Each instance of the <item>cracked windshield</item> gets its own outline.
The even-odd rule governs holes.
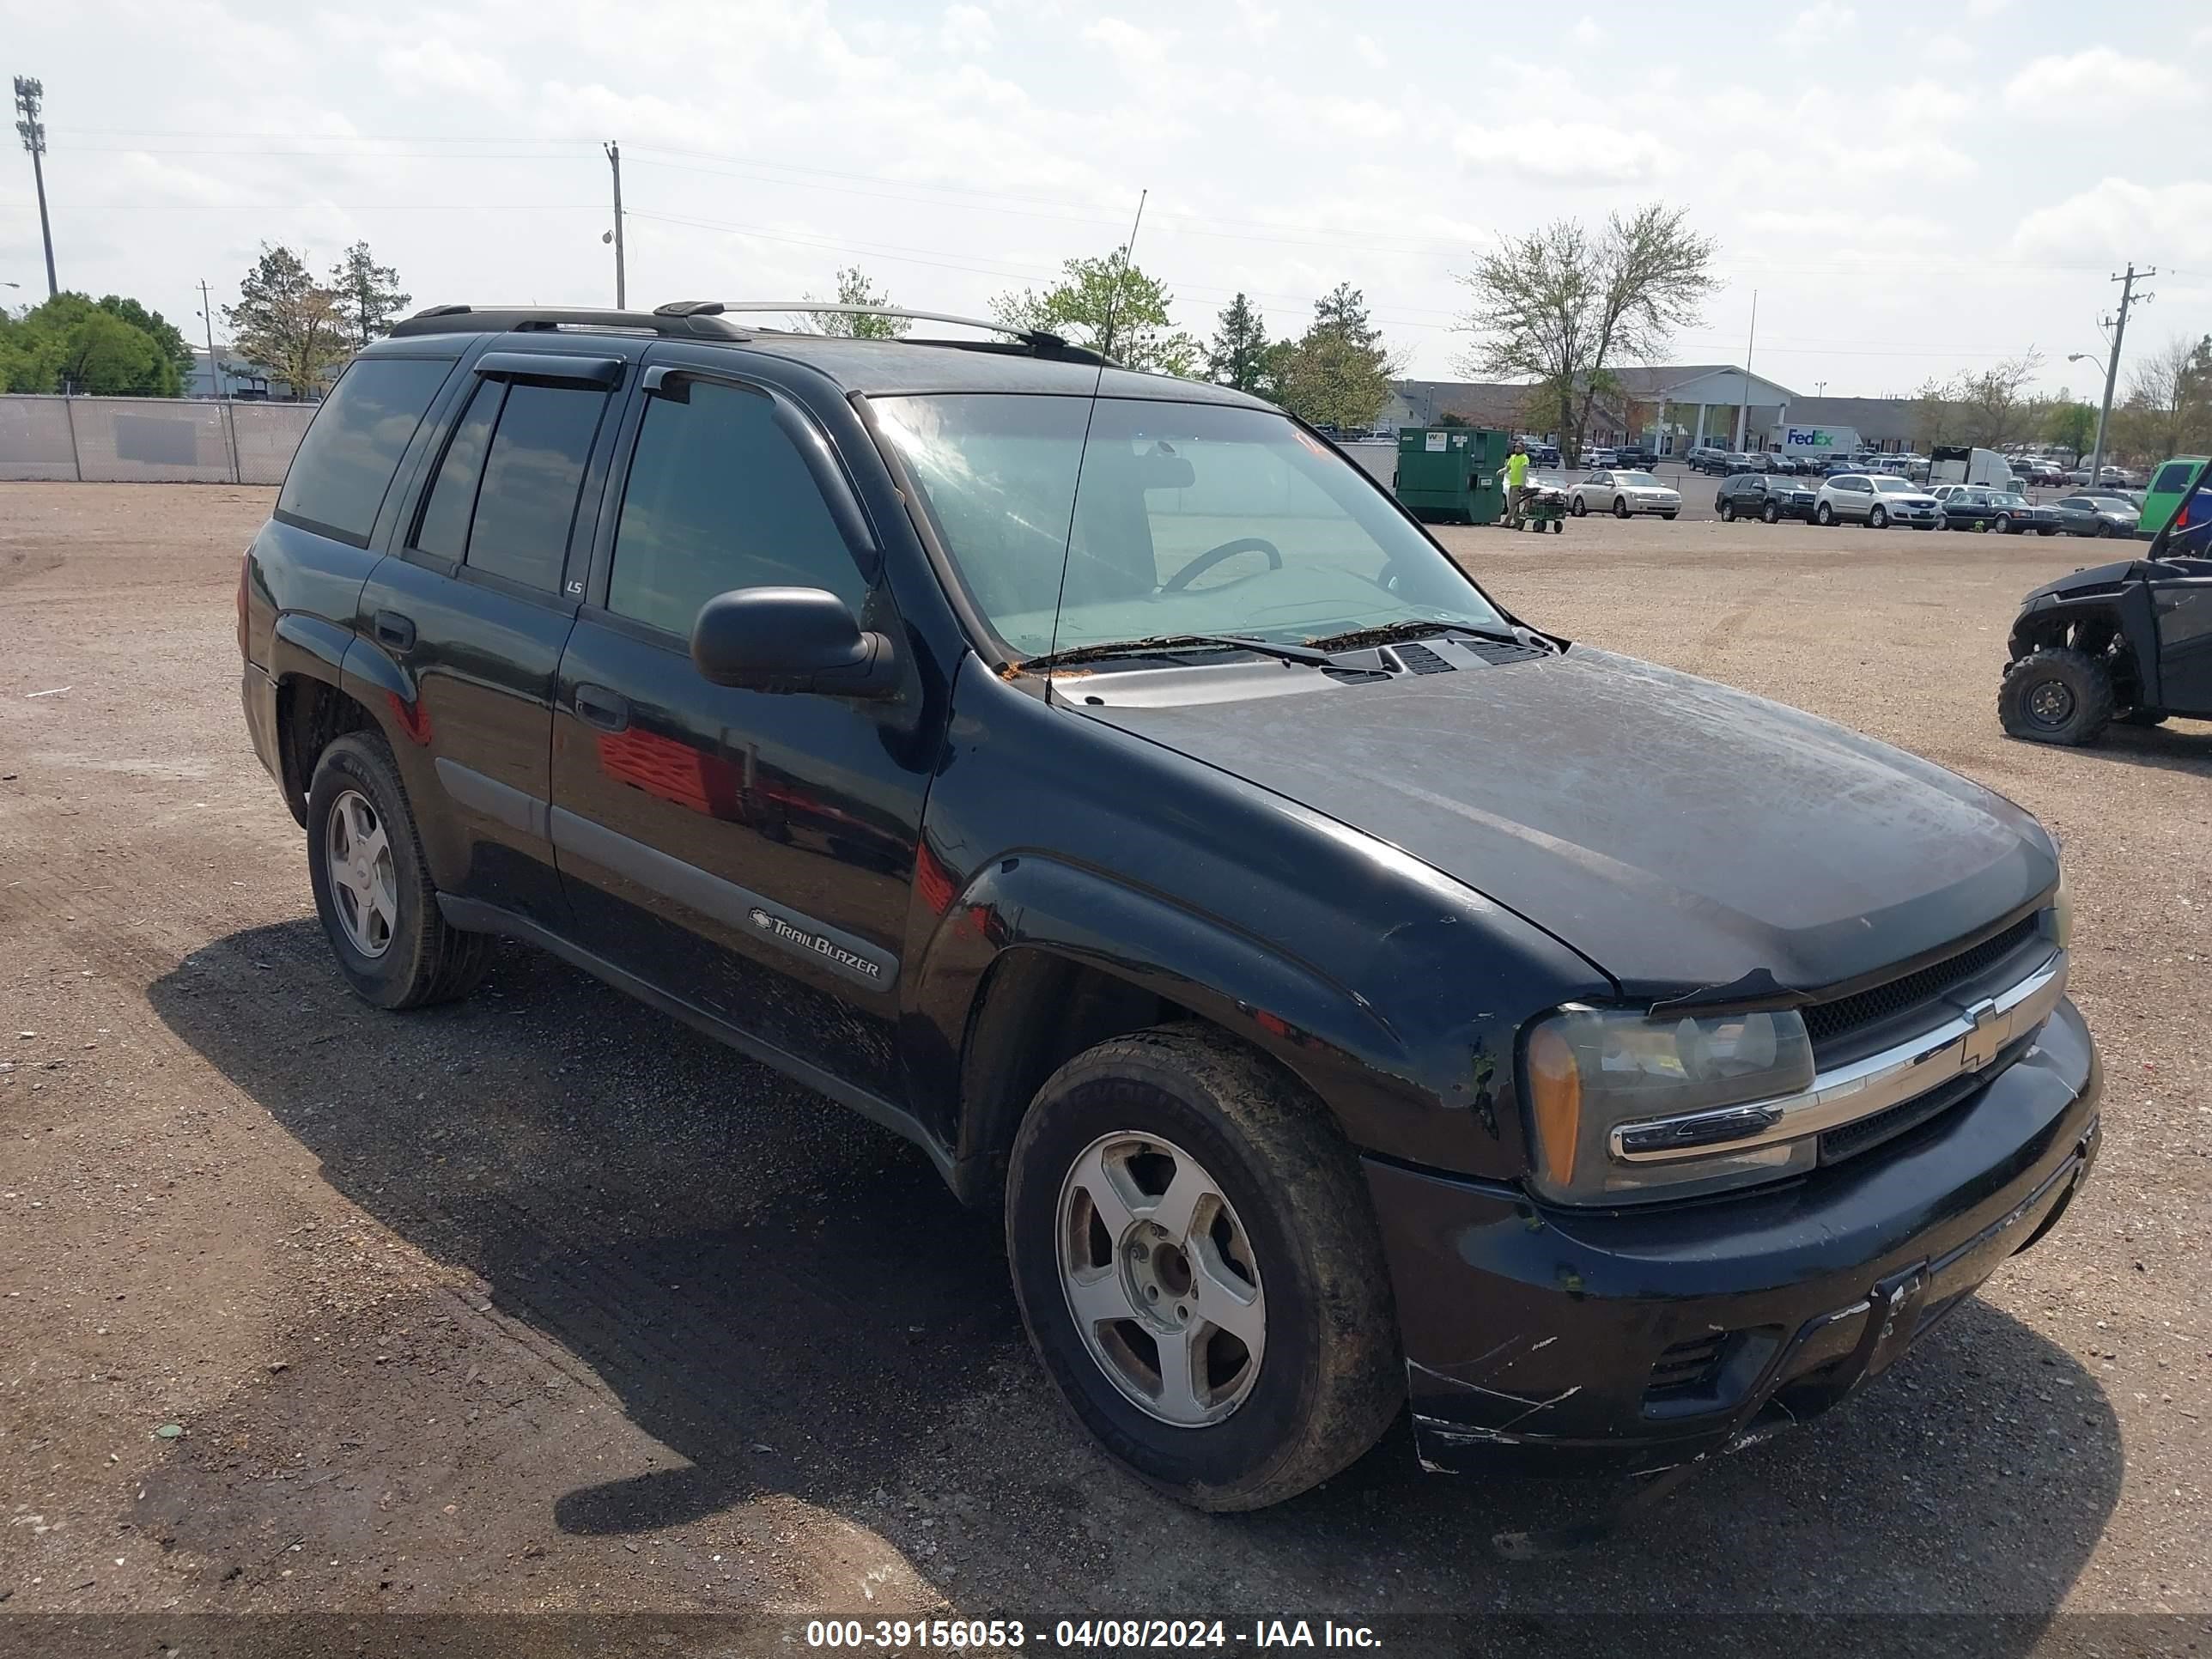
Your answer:
[[[882,430],[905,458],[974,602],[1013,654],[1024,657],[1168,635],[1231,635],[1292,644],[1394,623],[1425,620],[1494,629],[1506,624],[1469,580],[1348,462],[1278,414],[1230,406],[1108,398],[1073,396],[977,395],[878,398]]]

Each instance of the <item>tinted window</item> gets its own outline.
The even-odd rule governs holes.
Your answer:
[[[422,550],[458,562],[464,557],[484,459],[507,388],[503,381],[479,380],[463,417],[454,430],[430,491],[413,544]]]
[[[559,586],[581,480],[607,395],[599,390],[517,384],[507,389],[484,466],[465,557],[468,567],[552,592]]]
[[[2160,468],[2149,487],[2153,491],[2160,493],[2179,493],[2185,489],[2197,463],[2185,461],[2172,461]]]
[[[647,404],[627,485],[615,544],[607,605],[611,611],[687,636],[704,602],[725,591],[762,585],[827,588],[860,611],[867,584],[799,453],[778,424],[767,395],[702,380],[690,384],[688,403],[654,397]]]
[[[403,453],[453,364],[442,360],[374,358],[358,361],[349,368],[313,422],[295,456],[280,496],[277,510],[365,544]]]

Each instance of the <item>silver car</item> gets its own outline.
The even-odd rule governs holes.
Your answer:
[[[1814,521],[1822,526],[1846,521],[1865,524],[1876,530],[1897,524],[1932,531],[1942,527],[1945,521],[1942,503],[1933,495],[1903,477],[1887,474],[1846,473],[1826,480],[1816,498]]]
[[[1677,516],[1682,506],[1679,492],[1644,471],[1595,471],[1569,489],[1569,512],[1581,517],[1593,511],[1608,512],[1624,520],[1638,514],[1652,514],[1670,520]]]

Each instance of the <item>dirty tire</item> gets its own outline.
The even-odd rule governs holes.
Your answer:
[[[341,971],[358,994],[377,1006],[397,1010],[458,1000],[476,988],[487,965],[489,939],[451,927],[437,910],[434,888],[403,783],[381,736],[358,731],[332,740],[319,757],[308,793],[307,832],[311,885],[317,909]],[[326,857],[328,821],[334,803],[349,790],[366,797],[383,825],[389,844],[399,914],[388,945],[380,956],[369,957],[356,947],[338,919]]]
[[[1998,696],[1998,713],[2004,731],[2016,738],[2076,747],[2092,741],[2113,714],[2115,697],[2110,677],[2101,664],[2087,653],[2069,648],[2056,647],[2039,651],[2008,667]]]
[[[1012,1148],[1006,1198],[1007,1248],[1018,1301],[1033,1346],[1069,1410],[1109,1452],[1150,1484],[1198,1509],[1218,1511],[1255,1510],[1294,1496],[1342,1469],[1371,1448],[1401,1406],[1405,1389],[1387,1267],[1371,1206],[1356,1158],[1320,1100],[1267,1059],[1198,1024],[1172,1024],[1104,1042],[1066,1063],[1039,1090]],[[1099,1139],[1120,1132],[1152,1133],[1188,1152],[1212,1178],[1249,1234],[1267,1310],[1264,1354],[1250,1391],[1226,1418],[1203,1427],[1174,1427],[1139,1409],[1105,1374],[1071,1315],[1062,1282],[1058,1237],[1063,1182],[1078,1159]]]

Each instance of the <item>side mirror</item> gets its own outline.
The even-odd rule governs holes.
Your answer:
[[[891,641],[881,634],[864,632],[848,605],[823,589],[763,586],[726,592],[708,601],[695,622],[690,648],[696,667],[709,683],[740,689],[866,698],[888,696],[896,688],[898,679]]]

